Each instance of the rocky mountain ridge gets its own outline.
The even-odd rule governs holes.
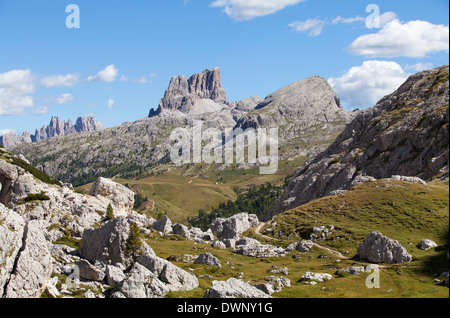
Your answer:
[[[7,148],[10,148],[22,143],[30,143],[59,136],[63,136],[71,134],[86,132],[98,131],[104,129],[103,125],[92,116],[77,118],[75,124],[73,124],[70,118],[68,121],[62,120],[58,117],[52,116],[49,125],[35,130],[34,134],[25,131],[21,136],[13,133],[10,133],[0,136],[0,144]]]
[[[449,138],[449,66],[445,65],[434,69],[413,75],[395,92],[383,98],[376,106],[363,111],[350,123],[330,147],[315,158],[301,166],[284,192],[281,200],[264,219],[269,219],[278,214],[304,204],[318,198],[341,193],[360,183],[376,179],[389,178],[394,175],[420,178],[428,182],[436,178],[448,178],[449,169],[448,160],[449,150],[448,146]]]
[[[194,121],[201,121],[203,129],[214,128],[224,131],[228,128],[238,129],[279,127],[280,160],[287,160],[296,156],[313,157],[331,143],[356,114],[341,109],[337,95],[323,78],[313,77],[296,83],[271,95],[265,100],[258,97],[246,98],[238,102],[228,102],[225,92],[221,85],[219,68],[213,68],[187,78],[183,76],[173,77],[157,111],[151,111],[150,117],[88,134],[62,136],[32,144],[22,144],[11,150],[17,153],[23,153],[37,167],[55,178],[78,185],[93,181],[100,176],[112,177],[118,175],[127,176],[139,174],[146,170],[164,164],[170,164],[169,153],[172,144],[169,138],[172,131],[178,127],[192,127]],[[255,164],[244,164],[243,168],[250,168]]]

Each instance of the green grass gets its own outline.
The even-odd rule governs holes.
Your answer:
[[[282,185],[287,175],[294,172],[298,166],[304,159],[300,158],[296,160],[279,162],[279,173],[271,175],[260,175],[258,166],[248,170],[237,169],[234,165],[223,170],[216,170],[220,165],[211,165],[201,164],[193,166],[171,167],[164,172],[156,173],[152,176],[131,180],[116,178],[112,180],[123,185],[127,184],[134,192],[149,199],[135,210],[155,218],[160,214],[166,215],[173,221],[186,223],[187,218],[197,215],[200,209],[210,211],[211,207],[218,207],[220,203],[237,200],[238,194],[252,186],[258,187],[268,182],[274,185]],[[92,183],[76,188],[78,192],[89,193]],[[153,210],[147,209],[145,205],[154,202]]]
[[[405,182],[381,180],[360,185],[340,196],[322,198],[290,211],[276,216],[275,234],[279,229],[308,233],[315,225],[334,225],[336,229],[330,239],[317,241],[322,245],[342,252],[349,251],[348,258],[339,260],[337,256],[317,247],[313,247],[309,253],[302,253],[299,259],[292,258],[299,252],[294,251],[281,258],[258,259],[237,254],[230,249],[220,250],[207,245],[194,243],[190,241],[165,238],[155,236],[147,238],[147,242],[160,257],[166,258],[172,255],[211,253],[219,259],[223,267],[217,268],[209,266],[173,262],[178,266],[199,276],[200,287],[193,291],[169,293],[168,297],[200,298],[211,285],[212,280],[225,280],[243,273],[242,280],[254,284],[265,282],[265,277],[272,275],[269,271],[273,265],[289,268],[289,275],[283,275],[291,280],[291,287],[271,296],[282,298],[449,298],[449,287],[433,284],[436,275],[448,270],[447,249],[436,248],[425,251],[418,249],[416,245],[422,238],[429,238],[441,245],[448,244],[448,183],[434,182],[426,186]],[[337,269],[352,266],[365,266],[366,264],[355,258],[356,248],[372,230],[379,230],[385,235],[399,241],[413,256],[413,261],[406,264],[383,265],[380,275],[380,288],[368,289],[365,283],[368,273],[357,275],[336,275]],[[314,286],[306,285],[298,281],[306,271],[331,274],[334,279]],[[252,236],[264,243],[285,247],[289,244],[300,239],[298,236],[282,242],[262,237],[249,230],[244,235]],[[333,240],[333,236],[340,236],[341,239]],[[202,276],[211,275],[213,279]]]

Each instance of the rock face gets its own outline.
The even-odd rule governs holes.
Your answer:
[[[189,79],[185,76],[177,76],[172,78],[163,98],[160,102],[157,111],[151,111],[149,115],[151,117],[158,115],[195,115],[219,111],[223,108],[229,106],[225,90],[221,86],[220,68],[216,68],[210,69],[206,69],[204,72],[192,75]]]
[[[92,186],[89,194],[98,198],[105,200],[105,204],[109,200],[114,210],[115,216],[125,216],[129,215],[132,211],[134,204],[134,192],[128,188],[117,183],[112,181],[112,180],[100,177]]]
[[[384,236],[380,232],[376,231],[369,234],[364,242],[359,245],[357,249],[357,253],[361,258],[373,263],[385,263],[392,264],[410,262],[412,259],[412,257],[401,244],[397,241]]]
[[[80,117],[76,120],[76,124],[73,126],[70,118],[67,122],[57,117],[52,117],[48,126],[44,126],[40,129],[36,129],[34,135],[27,132],[24,132],[22,136],[12,133],[6,134],[0,137],[0,142],[4,147],[9,148],[22,143],[29,143],[60,136],[85,132],[99,131],[104,129],[103,125],[92,116],[86,117]]]
[[[395,175],[410,177],[417,177],[425,181],[435,178],[448,178],[449,135],[448,131],[449,113],[449,67],[448,65],[413,75],[394,93],[383,98],[375,107],[362,111],[345,129],[330,147],[312,160],[304,164],[296,173],[282,195],[282,199],[263,220],[269,220],[275,215],[294,208],[321,197],[338,193],[367,180],[389,178]]]

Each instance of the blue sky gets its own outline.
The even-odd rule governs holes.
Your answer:
[[[290,83],[319,74],[330,82],[348,109],[371,107],[385,94],[393,92],[409,75],[421,70],[448,64],[448,22],[449,4],[447,0],[408,1],[314,0],[138,0],[129,1],[109,0],[42,0],[0,0],[0,132],[13,131],[20,133],[48,124],[51,116],[58,116],[65,120],[92,114],[107,127],[146,117],[151,108],[157,107],[172,76],[193,74],[217,66],[221,68],[222,84],[231,102],[255,95],[264,97]],[[80,11],[80,28],[66,28],[66,18],[70,15],[65,11],[68,4],[76,4]],[[377,12],[365,10],[369,4],[376,4],[380,11],[380,25],[374,28],[367,28],[367,18]]]

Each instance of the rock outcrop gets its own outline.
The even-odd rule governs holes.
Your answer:
[[[448,178],[449,135],[448,131],[449,115],[449,67],[448,65],[413,75],[394,93],[383,98],[376,106],[363,111],[350,123],[330,147],[315,158],[300,167],[285,190],[280,201],[263,220],[269,220],[275,215],[294,208],[321,197],[340,193],[362,182],[375,179],[390,178],[394,176],[418,177],[426,182],[435,178]]]
[[[225,90],[221,86],[220,68],[216,68],[210,69],[206,69],[204,72],[192,75],[189,79],[185,76],[177,76],[172,78],[163,98],[160,102],[158,109],[154,112],[153,108],[148,116],[152,117],[158,115],[162,116],[167,115],[195,115],[219,111],[223,108],[229,106]]]
[[[357,248],[357,253],[359,257],[370,262],[375,263],[384,263],[393,264],[409,262],[412,260],[412,257],[401,244],[397,241],[384,236],[380,232],[376,231],[369,234],[363,243],[360,244]]]
[[[70,118],[67,122],[57,117],[52,116],[49,125],[35,130],[34,136],[30,132],[25,132],[21,135],[10,133],[0,136],[0,142],[4,147],[9,148],[22,143],[30,143],[59,136],[87,132],[99,131],[104,129],[103,125],[92,116],[86,117],[79,117],[73,126]]]
[[[105,202],[106,206],[108,205],[108,201],[110,202],[114,210],[114,216],[127,216],[132,212],[134,204],[134,192],[128,188],[109,179],[100,177],[100,178],[96,180],[92,186],[89,194]]]

